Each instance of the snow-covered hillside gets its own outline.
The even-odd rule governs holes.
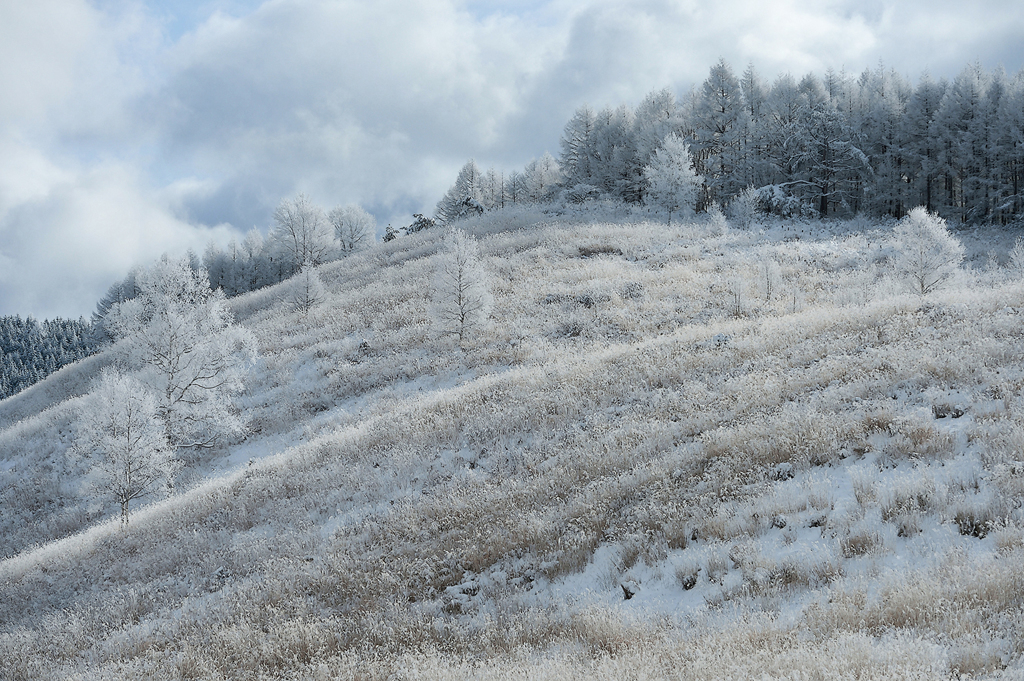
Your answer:
[[[246,439],[188,462],[175,495],[140,508],[122,530],[115,505],[85,495],[67,451],[75,435],[75,400],[110,357],[101,355],[69,367],[0,405],[3,541],[0,565],[0,676],[7,678],[479,678],[880,679],[1017,678],[1024,673],[1024,364],[1024,279],[1005,265],[1011,238],[996,231],[960,234],[971,255],[956,279],[928,296],[913,294],[893,272],[892,225],[783,223],[741,231],[714,221],[672,226],[582,209],[573,213],[497,211],[459,225],[478,238],[494,300],[490,326],[462,343],[439,333],[429,303],[441,233],[429,230],[363,251],[319,269],[327,297],[308,312],[291,311],[287,283],[231,300],[234,315],[258,340],[260,355],[239,402],[252,427]]]

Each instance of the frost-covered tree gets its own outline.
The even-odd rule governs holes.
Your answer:
[[[561,152],[559,163],[566,187],[573,187],[580,184],[593,185],[597,184],[596,174],[597,164],[594,133],[598,121],[593,109],[585,105],[577,110],[566,125],[560,140]]]
[[[96,308],[91,318],[93,340],[98,345],[102,345],[111,341],[113,337],[106,327],[106,316],[112,307],[120,303],[138,296],[138,289],[136,283],[136,277],[138,273],[138,268],[132,268],[123,280],[112,285],[96,304]]]
[[[674,133],[680,133],[683,126],[682,116],[673,94],[666,88],[648,93],[637,107],[634,119],[633,143],[636,149],[637,160],[641,168],[647,165],[657,149],[661,147],[665,138]]]
[[[508,201],[513,205],[527,201],[526,190],[524,182],[525,178],[524,172],[513,170],[506,176],[504,186],[503,192]]]
[[[28,387],[64,366],[93,353],[97,349],[90,325],[82,317],[77,320],[61,319],[45,320],[40,323],[31,317],[23,318],[15,316],[0,316],[0,400]]]
[[[973,209],[979,186],[976,181],[982,177],[982,148],[984,141],[980,136],[984,129],[982,123],[985,118],[985,98],[988,81],[987,76],[976,63],[961,71],[946,90],[934,116],[930,132],[938,144],[937,167],[944,180],[942,200],[937,203],[938,212],[946,218],[960,222],[980,217]]]
[[[744,188],[752,187],[759,188],[774,183],[770,170],[768,129],[770,116],[768,103],[769,89],[755,69],[753,64],[749,64],[739,80],[744,103],[746,123],[742,142],[739,170],[741,183]]]
[[[819,103],[807,112],[800,127],[801,141],[798,152],[793,156],[796,171],[789,185],[799,191],[816,207],[820,216],[825,217],[840,207],[850,208],[855,199],[862,178],[871,173],[868,159],[855,142],[853,131],[844,114],[830,103]]]
[[[745,165],[745,155],[744,144],[747,139],[748,120],[740,83],[726,62],[720,61],[712,69],[696,95],[692,113],[695,138],[693,153],[697,172],[703,175],[708,191],[708,201],[727,202],[744,187],[750,174]]]
[[[269,283],[268,275],[271,269],[264,252],[264,238],[260,231],[253,227],[246,234],[242,242],[240,250],[241,255],[237,274],[240,290],[253,291]]]
[[[79,412],[75,452],[91,467],[87,478],[89,486],[101,493],[112,496],[120,505],[122,526],[128,523],[130,502],[150,494],[164,484],[170,483],[173,475],[180,466],[167,439],[157,400],[146,385],[137,379],[106,370],[94,390],[85,398]]]
[[[851,126],[862,143],[860,147],[869,161],[872,177],[866,197],[867,207],[871,213],[902,218],[908,208],[910,184],[907,180],[912,172],[906,150],[906,131],[902,123],[912,91],[910,86],[899,74],[879,68],[873,71],[865,71],[859,79],[859,96],[851,120]],[[864,173],[855,173],[854,177],[860,177]]]
[[[324,302],[326,292],[316,268],[307,265],[289,281],[289,290],[287,301],[292,310],[307,314],[314,308]]]
[[[503,174],[498,172],[493,168],[489,168],[483,175],[481,183],[481,202],[486,210],[500,209],[504,208],[506,198],[504,191],[505,187]]]
[[[254,355],[254,340],[246,331],[232,324],[223,291],[211,291],[205,273],[193,270],[187,261],[163,260],[138,274],[139,295],[112,308],[106,321],[115,338],[121,339],[128,364],[156,394],[158,412],[165,422],[169,441],[176,447],[209,447],[224,437],[244,432],[244,421],[232,406],[232,397],[243,388],[243,368]]]
[[[937,215],[929,214],[923,206],[911,210],[906,217],[897,224],[894,230],[896,248],[895,267],[898,273],[907,278],[914,291],[922,295],[929,293],[942,286],[956,273],[964,257],[964,247],[948,230],[945,220]]]
[[[413,215],[413,222],[402,229],[406,234],[410,234],[436,227],[436,221],[421,214],[417,213]],[[397,233],[389,225],[387,229],[395,235],[388,239],[386,232],[384,241],[388,241],[397,237]]]
[[[1024,70],[1008,83],[1007,90],[999,102],[999,109],[995,117],[998,127],[996,131],[996,143],[998,150],[996,165],[998,183],[996,189],[998,200],[997,210],[1001,219],[1007,221],[1024,211]]]
[[[907,102],[905,113],[901,121],[903,143],[903,154],[907,162],[908,173],[907,178],[912,194],[912,201],[924,206],[929,212],[935,212],[937,202],[942,194],[942,185],[939,164],[939,142],[932,133],[933,121],[947,86],[945,81],[934,82],[926,73],[921,78]]]
[[[460,344],[471,334],[477,331],[486,324],[493,302],[488,283],[489,278],[480,259],[476,239],[462,230],[449,228],[444,235],[442,250],[439,254],[432,293],[433,314],[443,333],[458,336]]]
[[[769,92],[765,105],[765,116],[763,121],[757,125],[764,147],[764,160],[762,166],[764,186],[774,186],[792,196],[786,189],[797,175],[800,155],[804,153],[804,141],[801,128],[802,115],[806,108],[806,101],[792,76],[787,74],[776,79]]]
[[[672,212],[681,212],[687,215],[693,215],[702,182],[700,176],[695,173],[687,144],[680,136],[672,134],[666,138],[662,147],[656,151],[650,163],[644,170],[646,185],[646,200],[652,204],[668,210],[670,223]]]
[[[562,182],[562,174],[558,163],[550,153],[546,153],[539,158],[534,160],[526,165],[523,172],[515,175],[518,179],[519,184],[518,189],[514,182],[510,182],[511,193],[513,202],[521,201],[534,202],[540,202],[550,200],[557,192]]]
[[[593,165],[593,184],[599,188],[603,194],[628,202],[638,202],[642,194],[642,167],[639,162],[634,136],[635,116],[632,110],[628,106],[622,105],[613,109],[605,108],[598,114],[592,136],[593,144],[593,152],[598,162]]]
[[[471,159],[461,169],[453,186],[449,189],[436,206],[435,213],[435,220],[442,225],[449,225],[472,215],[477,215],[484,212],[482,189],[483,179],[482,174],[475,161]]]
[[[334,230],[334,234],[342,254],[346,255],[366,247],[372,242],[376,228],[376,222],[373,216],[356,204],[351,204],[346,206],[333,208],[328,215],[328,219]]]
[[[229,272],[230,264],[225,254],[212,239],[208,244],[203,254],[202,265],[207,274],[212,289],[225,289],[226,295],[225,281],[230,277]]]
[[[271,239],[276,245],[293,272],[307,264],[315,266],[329,261],[334,253],[336,246],[332,227],[321,208],[312,203],[306,195],[300,193],[296,198],[282,201],[274,213],[275,226],[271,233]]]
[[[752,187],[750,187],[740,192],[728,205],[728,212],[730,220],[739,227],[746,229],[750,227],[757,219],[762,210],[760,192]]]

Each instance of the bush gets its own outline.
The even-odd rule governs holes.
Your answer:
[[[957,271],[964,257],[964,246],[949,233],[945,222],[941,217],[928,213],[924,207],[916,207],[896,227],[894,233],[896,244],[895,268],[900,275],[908,279],[914,291],[922,295],[928,294],[945,284]]]

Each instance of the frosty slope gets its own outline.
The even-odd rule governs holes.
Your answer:
[[[785,222],[740,229],[715,221],[651,222],[640,212],[593,202],[576,209],[500,210],[459,224],[476,239],[493,300],[489,323],[460,341],[435,322],[431,296],[443,244],[429,229],[319,267],[323,299],[305,311],[292,307],[283,284],[229,301],[237,323],[255,337],[258,358],[235,402],[251,424],[247,438],[196,458],[170,498],[149,500],[122,530],[115,507],[83,496],[64,458],[85,373],[97,376],[103,356],[67,368],[2,405],[5,490],[4,515],[26,529],[6,531],[0,646],[16,678],[367,676],[413,678],[563,677],[722,678],[768,674],[774,678],[947,678],[958,671],[991,678],[1020,668],[1021,550],[1021,328],[1024,282],[1008,264],[1009,238],[997,231],[960,234],[969,258],[943,286],[922,296],[897,270],[893,225]]]

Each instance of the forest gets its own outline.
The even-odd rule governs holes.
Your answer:
[[[634,204],[649,202],[650,174],[644,172],[671,136],[687,143],[692,171],[700,178],[690,208],[699,212],[715,208],[736,213],[749,213],[751,201],[761,211],[785,217],[823,218],[862,215],[900,219],[914,206],[922,206],[953,224],[1013,223],[1023,208],[1021,183],[1024,166],[1024,72],[1009,77],[1003,70],[985,71],[977,64],[968,64],[951,82],[922,75],[915,85],[896,71],[879,66],[856,77],[830,70],[821,77],[812,73],[797,79],[787,73],[768,83],[751,65],[738,76],[724,60],[713,66],[706,80],[679,101],[667,88],[650,93],[635,109],[627,104],[596,110],[586,105],[579,107],[565,126],[557,159],[547,154],[514,172],[482,171],[470,160],[436,210],[441,223],[459,219],[470,212],[559,198],[570,203],[603,198]]]
[[[0,317],[0,399],[10,396],[44,378],[58,369],[91,354],[94,350],[95,344],[91,332],[91,325],[82,318],[75,320],[57,318],[40,322],[30,317],[23,319],[18,315]]]

